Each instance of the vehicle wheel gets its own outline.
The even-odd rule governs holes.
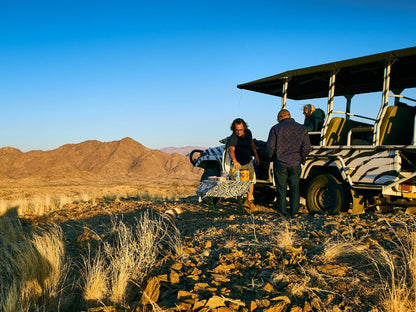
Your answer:
[[[212,168],[208,168],[204,170],[204,172],[201,177],[200,182],[201,182],[208,179],[208,177],[213,176],[220,176],[220,173],[218,169]],[[221,198],[219,197],[214,197],[213,200],[213,204],[215,205],[219,202]],[[203,200],[205,203],[209,203],[210,199],[211,198],[205,198]]]
[[[333,175],[327,174],[316,176],[308,185],[307,192],[307,207],[310,213],[323,212],[327,212],[335,214],[340,212],[343,208],[345,204],[345,191],[342,183],[337,180]]]

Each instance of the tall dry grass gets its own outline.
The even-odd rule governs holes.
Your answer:
[[[341,261],[357,267],[362,266],[364,267],[369,266],[374,267],[378,273],[379,279],[377,287],[381,288],[380,299],[380,306],[384,311],[391,312],[414,312],[416,305],[416,225],[410,226],[405,224],[393,226],[386,220],[383,221],[387,224],[386,230],[388,234],[392,234],[393,240],[389,243],[394,244],[395,248],[387,250],[376,241],[367,235],[357,238],[351,233],[326,242],[324,249],[323,257],[324,262],[336,262]],[[407,235],[397,235],[397,229],[406,234]]]
[[[66,195],[62,194],[57,197],[54,197],[49,195],[41,196],[37,196],[29,198],[21,198],[10,200],[0,200],[0,217],[6,213],[9,209],[16,209],[18,216],[41,216],[64,209],[65,205],[82,202],[90,202],[94,205],[99,198],[107,202],[117,202],[126,199],[131,199],[139,201],[178,201],[179,196],[172,194],[173,195],[160,194],[157,192],[154,193],[147,191],[138,191],[134,193],[128,192],[107,192],[102,195],[84,192],[74,195]]]
[[[15,209],[10,211],[0,219],[0,310],[5,312],[20,311],[59,311],[59,304],[64,288],[72,285],[65,285],[67,273],[70,269],[65,254],[64,242],[61,228],[53,223],[41,228],[23,228]],[[97,302],[104,306],[110,303],[123,305],[127,303],[132,290],[142,286],[148,274],[160,259],[159,254],[166,249],[170,252],[177,253],[181,251],[182,247],[180,233],[171,220],[146,210],[133,224],[127,224],[121,220],[113,219],[111,234],[107,241],[102,241],[100,247],[95,253],[89,250],[88,255],[82,256],[83,262],[78,272],[74,271],[74,275],[80,275],[82,282],[81,289],[86,302]]]
[[[41,310],[45,310],[51,307],[55,310],[59,310],[59,300],[68,267],[66,263],[62,231],[59,226],[52,224],[42,228],[36,228],[27,234],[24,230],[19,220],[16,216],[5,215],[0,220],[0,306],[2,311],[27,311],[30,309]]]
[[[18,216],[41,216],[64,208],[65,205],[81,201],[86,201],[93,200],[94,197],[84,193],[76,196],[72,196],[62,195],[58,197],[53,197],[49,196],[29,198],[24,198],[12,200],[0,200],[0,216],[4,215],[8,210],[15,208],[17,212]]]
[[[109,301],[116,304],[124,304],[129,296],[132,289],[138,286],[142,286],[144,281],[150,270],[154,267],[158,260],[158,256],[160,252],[159,247],[164,245],[174,253],[179,253],[182,248],[182,244],[179,231],[170,220],[147,211],[141,215],[134,225],[129,225],[120,220],[113,220],[113,240],[102,243],[103,249],[99,249],[94,257],[90,255],[88,258],[84,258],[84,265],[82,273],[84,283],[83,288],[84,299],[89,300],[95,300],[101,302]]]
[[[392,312],[406,312],[415,311],[416,307],[416,225],[409,227],[403,223],[403,228],[406,234],[404,238],[397,235],[395,228],[386,220],[390,232],[394,233],[396,249],[393,251],[388,251],[379,244],[376,252],[371,255],[372,262],[376,269],[382,281],[382,305],[385,311]]]
[[[83,292],[83,298],[88,301],[96,301],[103,304],[103,300],[107,297],[109,290],[109,268],[106,263],[106,260],[100,248],[95,256],[91,255],[91,251],[89,247],[89,251],[87,256],[82,255],[83,261],[83,265],[80,271],[81,275]]]

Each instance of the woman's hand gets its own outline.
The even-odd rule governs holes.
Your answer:
[[[259,165],[260,161],[258,156],[256,153],[255,158],[255,162],[258,166]]]

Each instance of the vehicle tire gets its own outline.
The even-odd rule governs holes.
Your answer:
[[[310,213],[324,212],[328,212],[332,214],[339,213],[343,208],[345,204],[345,190],[343,184],[339,181],[331,174],[324,174],[316,177],[309,183],[307,190],[307,207]]]
[[[213,176],[220,176],[220,173],[218,169],[212,168],[209,168],[205,169],[201,177],[200,182],[201,182],[208,179],[208,177]],[[214,197],[213,200],[213,204],[215,205],[219,202],[221,198],[219,197]],[[206,203],[209,203],[210,198],[205,198],[202,200]]]

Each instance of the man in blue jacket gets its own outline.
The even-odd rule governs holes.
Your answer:
[[[298,123],[292,118],[288,110],[284,109],[278,113],[277,121],[279,123],[272,127],[269,133],[267,144],[268,156],[273,161],[274,175],[276,186],[278,211],[286,217],[287,213],[286,191],[288,184],[290,191],[290,215],[293,216],[298,213],[300,202],[300,198],[299,183],[301,171],[301,164],[304,164],[310,151],[310,141],[306,127]]]

